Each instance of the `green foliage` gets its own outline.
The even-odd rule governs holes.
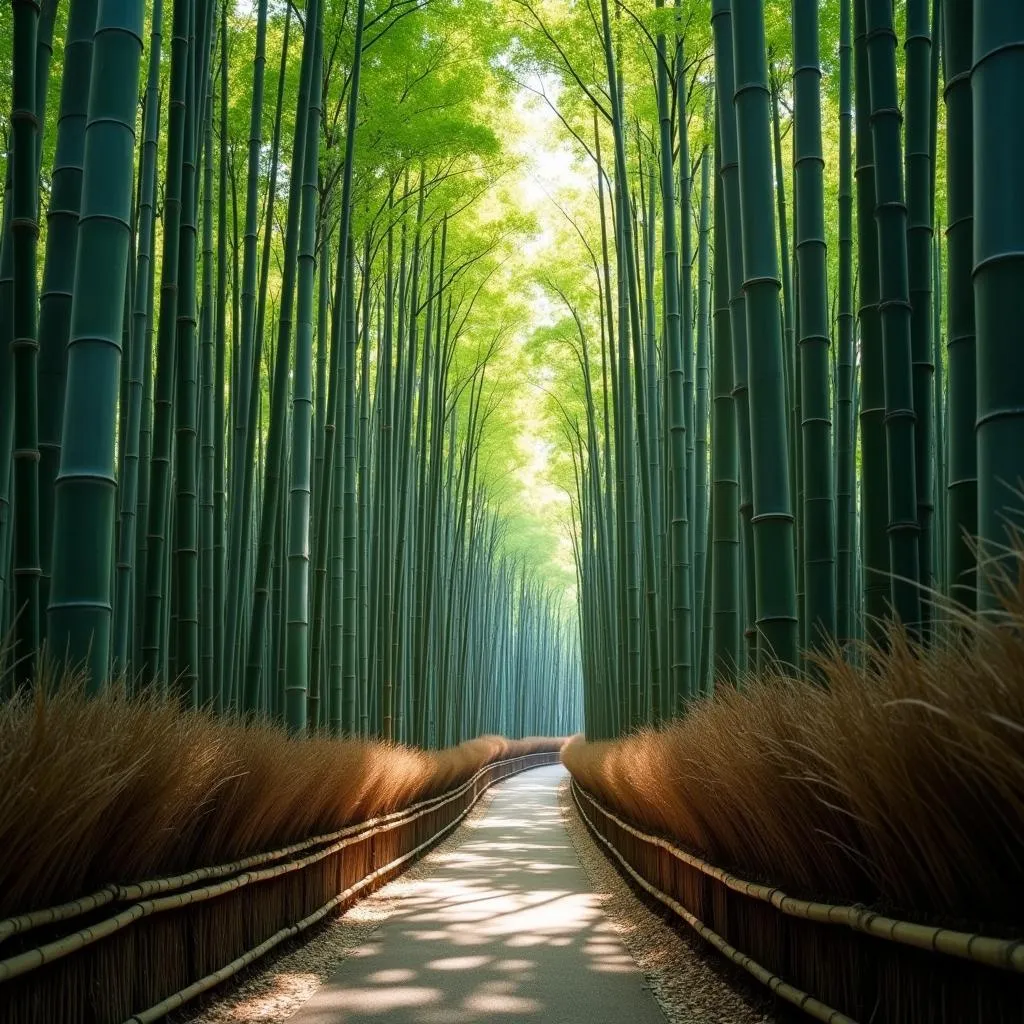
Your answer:
[[[974,557],[956,531],[976,522],[973,395],[972,220],[970,82],[959,79],[946,104],[932,90],[940,66],[924,37],[940,4],[881,0],[671,0],[647,5],[559,0],[330,0],[321,8],[322,63],[311,78],[316,9],[267,0],[263,47],[258,5],[230,2],[203,26],[189,21],[198,0],[167,0],[157,26],[145,2],[143,38],[158,34],[155,230],[131,234],[128,311],[103,310],[127,357],[104,384],[117,389],[115,451],[116,646],[193,697],[197,613],[205,660],[224,665],[224,683],[202,683],[230,708],[242,702],[240,646],[249,643],[250,709],[281,715],[284,689],[306,690],[311,723],[450,738],[483,715],[484,691],[452,682],[454,669],[482,675],[481,616],[537,626],[552,644],[583,642],[590,714],[602,732],[677,711],[718,673],[774,648],[800,669],[789,610],[798,608],[800,643],[832,630],[832,589],[838,590],[841,640],[856,639],[863,613],[884,616],[895,596],[905,618],[916,616],[916,589],[889,580],[889,561],[913,580],[950,561],[969,575]],[[70,277],[74,210],[61,210],[67,174],[57,153],[69,4],[57,8],[38,171],[39,268],[56,267],[40,380],[61,379],[61,332],[49,329]],[[15,619],[10,527],[30,490],[34,423],[18,419],[20,483],[10,504],[14,420],[0,422],[0,625]],[[70,437],[53,437],[61,403],[46,390],[39,418],[42,591],[45,604],[55,460]],[[14,11],[0,8],[0,178],[11,162]],[[19,251],[0,244],[0,303],[6,344],[31,259],[21,217]],[[857,115],[843,122],[839,45],[857,21]],[[143,102],[138,97],[132,210],[139,220]],[[345,647],[345,711],[325,705],[322,679],[337,691]],[[717,141],[724,158],[704,196],[698,183]],[[947,25],[950,54],[962,72],[974,57]],[[915,474],[887,464],[886,438],[906,458],[914,452]],[[856,172],[841,194],[841,160],[853,149]],[[950,398],[930,382],[935,351]],[[12,389],[11,359],[0,360],[2,394]],[[351,269],[337,242],[343,223],[352,244]],[[957,212],[949,241],[926,245]],[[204,289],[198,289],[199,236],[206,247]],[[949,280],[932,285],[932,261],[949,267]],[[951,497],[943,495],[948,424]],[[306,93],[322,98],[307,124]],[[211,593],[224,593],[228,608],[211,610]],[[356,53],[357,10],[366,30]]]

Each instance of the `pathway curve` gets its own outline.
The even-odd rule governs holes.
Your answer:
[[[560,813],[557,791],[566,771],[559,765],[529,771],[500,783],[486,812],[463,844],[441,859],[434,871],[420,881],[367,943],[347,958],[326,985],[290,1020],[290,1024],[350,1024],[385,1021],[395,1024],[469,1024],[475,1022],[543,1021],[547,1024],[598,1024],[602,1022],[665,1024],[665,1017],[601,908],[569,840]]]

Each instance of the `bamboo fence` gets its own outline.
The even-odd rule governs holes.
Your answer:
[[[157,1020],[234,975],[283,942],[349,906],[407,868],[465,817],[485,790],[498,781],[525,770],[558,761],[558,751],[530,754],[491,763],[449,792],[392,813],[295,844],[226,864],[130,885],[114,885],[74,901],[0,921],[0,1024],[140,1024]]]

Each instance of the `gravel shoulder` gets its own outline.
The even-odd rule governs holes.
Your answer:
[[[681,922],[678,931],[654,912],[637,896],[597,845],[574,805],[567,776],[559,790],[559,802],[565,826],[580,862],[601,902],[601,907],[640,969],[670,1024],[778,1024],[783,1018],[773,1011],[771,999],[765,995],[737,969],[726,963]]]

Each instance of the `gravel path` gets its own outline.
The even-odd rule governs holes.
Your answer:
[[[230,986],[204,1003],[196,1004],[171,1019],[173,1024],[278,1024],[289,1019],[324,985],[345,959],[365,946],[377,930],[398,908],[403,898],[413,892],[419,882],[430,874],[476,832],[495,796],[497,788],[493,787],[484,793],[468,816],[450,835],[405,873],[355,905],[342,916],[334,918],[309,935],[296,939],[282,953],[262,961],[241,983]]]
[[[737,969],[726,963],[682,922],[677,931],[641,901],[598,846],[573,804],[567,776],[558,790],[563,821],[573,846],[605,913],[644,975],[653,993],[671,1024],[774,1024],[779,1018],[773,1013],[771,1001]]]
[[[416,885],[365,946],[341,964],[335,976],[296,1015],[294,1024],[483,1024],[665,1024],[665,1018],[642,975],[604,913],[567,836],[557,794],[567,772],[558,764],[524,773],[500,785],[478,829]]]
[[[296,1024],[321,1019],[340,1022],[356,1019],[346,1002],[355,988],[375,995],[390,986],[367,986],[367,979],[387,980],[377,968],[384,946],[403,955],[412,954],[408,940],[395,941],[426,906],[437,916],[438,883],[474,850],[494,845],[486,829],[507,823],[513,780],[487,791],[461,826],[413,868],[314,933],[258,967],[222,995],[173,1019],[182,1024],[277,1024],[298,1016]],[[609,958],[607,965],[622,982],[642,971],[642,987],[648,989],[671,1024],[775,1024],[769,1002],[734,969],[722,963],[697,937],[673,929],[639,900],[597,846],[572,804],[566,773],[550,767],[518,778],[542,780],[555,801],[550,824],[567,833],[566,856],[582,865],[586,907],[577,932],[587,935],[582,947],[587,952],[596,948]],[[495,1013],[460,1012],[458,1007],[473,1006],[473,1001],[443,993],[442,1004],[411,1010],[397,1006],[370,1010],[377,1020],[436,1020],[451,1024],[458,1020],[517,1020],[509,975],[504,976],[506,1008]],[[592,1023],[638,1019],[635,1013],[622,1015],[614,1011],[609,992],[602,996],[607,1011],[589,1009],[583,1016],[557,1009],[558,990],[550,992],[543,1020]],[[447,925],[456,943],[462,942],[455,929],[485,930],[502,915],[484,910],[471,924],[459,916]],[[602,975],[565,965],[578,979],[574,990],[603,983]],[[497,985],[478,971],[463,971],[460,984],[481,989]],[[525,943],[526,935],[501,932],[491,942],[530,946],[520,952],[534,954],[536,943]],[[633,992],[629,984],[629,997],[638,1010],[647,993]],[[534,972],[523,975],[523,992],[538,983]],[[556,954],[570,942],[560,938],[547,940]],[[442,980],[434,973],[431,983],[443,987],[453,975],[450,970]],[[419,967],[425,979],[432,964],[428,959]],[[610,944],[626,947],[617,958]],[[573,925],[559,923],[568,936]],[[516,964],[506,958],[495,966]]]

